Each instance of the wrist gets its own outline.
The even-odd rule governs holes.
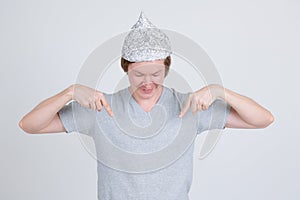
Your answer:
[[[73,100],[74,91],[75,85],[76,84],[72,84],[72,85],[68,87],[65,91],[65,93],[69,100]]]
[[[225,100],[225,88],[222,86],[218,84],[210,84],[209,86],[211,93],[212,97],[213,95],[214,100],[219,99]]]

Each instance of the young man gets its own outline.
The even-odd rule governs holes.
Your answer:
[[[167,154],[161,154],[162,159],[152,163],[139,157],[125,157],[114,157],[114,149],[105,143],[103,134],[117,147],[125,152],[131,152],[135,154],[148,155],[155,153],[176,141],[178,132],[191,132],[198,134],[208,129],[239,128],[265,128],[274,121],[272,114],[267,110],[249,98],[236,93],[219,85],[214,84],[206,86],[195,92],[188,94],[183,94],[163,86],[164,79],[168,72],[171,61],[171,46],[168,37],[151,23],[142,13],[139,19],[125,39],[123,46],[121,62],[122,68],[128,75],[130,86],[113,94],[106,94],[83,85],[72,85],[58,94],[40,103],[20,121],[19,125],[25,132],[34,133],[77,132],[88,135],[94,139],[98,158],[98,198],[102,200],[123,200],[150,199],[187,200],[192,178],[193,143],[181,154],[168,162],[163,162]],[[188,126],[182,129],[184,120],[188,121]],[[103,154],[107,154],[112,159],[107,159]],[[66,105],[70,100],[74,101]],[[145,173],[133,173],[143,171]],[[213,115],[214,111],[218,115]]]

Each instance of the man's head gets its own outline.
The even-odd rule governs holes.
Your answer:
[[[138,93],[140,93],[139,96],[146,97],[148,97],[152,95],[150,94],[155,92],[159,86],[163,85],[164,79],[167,74],[169,70],[169,67],[171,63],[171,58],[169,55],[167,58],[159,60],[139,62],[132,62],[128,61],[123,58],[121,58],[121,65],[124,71],[128,74],[128,78],[130,83],[131,88]]]
[[[171,58],[170,56],[172,52],[171,48],[171,44],[169,39],[166,34],[159,29],[154,26],[145,16],[142,11],[138,20],[126,37],[123,44],[122,50],[121,65],[123,69],[128,75],[129,80],[131,87],[135,88],[134,90],[138,89],[139,92],[145,96],[151,96],[150,93],[155,93],[157,88],[162,85],[165,77],[168,73],[171,62]]]

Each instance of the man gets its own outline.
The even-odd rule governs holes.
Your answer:
[[[125,151],[118,154],[126,155],[130,152],[136,155],[150,155],[172,145],[177,138],[177,133],[187,137],[188,133],[200,134],[204,130],[230,128],[265,128],[274,121],[272,114],[267,110],[249,98],[238,94],[217,84],[208,85],[195,92],[183,94],[163,86],[164,79],[168,72],[171,61],[171,47],[169,39],[162,31],[157,28],[141,13],[139,19],[125,39],[122,51],[121,66],[128,75],[130,86],[113,94],[106,94],[83,85],[76,84],[72,85],[58,94],[40,103],[20,121],[19,125],[25,132],[34,133],[77,132],[88,135],[93,138],[96,147],[98,160],[98,198],[106,200],[158,199],[179,200],[187,200],[189,190],[192,180],[192,169],[193,141],[190,146],[172,159],[165,162],[176,148],[169,154],[160,154],[161,158],[154,162],[150,162],[138,156],[114,157],[115,149],[111,146],[105,146],[110,142],[105,142],[107,137],[119,150]],[[213,115],[214,111],[218,115]],[[183,123],[187,121],[187,126]]]

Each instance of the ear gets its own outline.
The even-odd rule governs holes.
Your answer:
[[[165,64],[164,77],[166,77],[168,73],[168,71],[167,66]]]

